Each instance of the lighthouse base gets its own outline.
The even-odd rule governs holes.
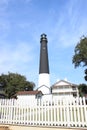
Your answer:
[[[50,85],[49,74],[45,73],[41,74],[39,74],[39,80],[38,89],[40,92],[41,90],[43,94],[50,94]]]

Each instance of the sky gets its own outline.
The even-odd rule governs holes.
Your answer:
[[[7,74],[8,72],[17,73],[18,73],[25,76],[26,77],[28,81],[34,82],[36,85],[35,89],[36,88],[38,87],[39,65],[40,53],[40,36],[43,32],[47,35],[48,43],[49,69],[50,67],[50,85],[52,85],[59,80],[62,80],[67,79],[69,82],[77,84],[86,83],[84,79],[84,67],[79,67],[75,69],[74,64],[72,64],[72,58],[74,54],[74,51],[75,47],[80,40],[83,35],[87,36],[87,0],[0,0],[0,74]]]

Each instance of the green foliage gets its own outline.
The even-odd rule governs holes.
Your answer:
[[[76,46],[74,51],[75,53],[73,57],[72,62],[75,66],[75,68],[80,66],[84,66],[82,67],[87,66],[87,37],[84,37],[80,39],[80,41]],[[85,77],[85,80],[87,80],[87,77]],[[86,74],[86,76],[87,76],[87,75]]]
[[[77,67],[81,65],[83,66],[87,66],[87,37],[82,38],[80,41],[81,42],[77,44],[75,48],[75,55],[73,56],[73,60],[72,61],[75,65],[75,67]]]
[[[87,68],[85,71],[85,76],[84,77],[87,82]]]
[[[87,95],[87,85],[85,84],[80,84],[78,87],[79,90],[79,94],[81,97],[85,95],[86,93]]]
[[[11,98],[15,93],[16,95],[16,92],[26,90],[33,90],[33,87],[36,85],[32,82],[30,82],[26,80],[25,76],[23,76],[19,74],[15,73],[17,74],[13,73],[8,73],[7,75],[3,74],[0,76],[0,83],[3,88],[3,90],[4,90],[7,97],[7,98]]]

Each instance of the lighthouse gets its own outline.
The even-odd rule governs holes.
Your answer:
[[[48,52],[47,44],[48,42],[46,34],[42,34],[40,40],[40,55],[39,70],[39,77],[38,86],[38,90],[42,91],[43,94],[50,94],[50,80],[49,67]]]

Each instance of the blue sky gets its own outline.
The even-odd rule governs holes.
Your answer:
[[[86,83],[83,77],[84,77],[84,70],[85,68],[80,67],[76,69],[75,69],[73,64],[72,63],[72,57],[74,53],[74,49],[77,43],[78,43],[80,39],[83,35],[87,36],[87,0],[0,0],[0,74],[4,73],[5,74],[9,72],[12,72],[21,74],[25,76],[26,76],[27,80],[35,82],[37,88],[38,84],[39,68],[40,42],[40,36],[43,32],[47,34],[48,42],[49,63],[50,69],[50,79],[51,85],[54,83],[59,79],[63,79],[67,78],[67,80],[73,83],[79,84],[82,83]]]

